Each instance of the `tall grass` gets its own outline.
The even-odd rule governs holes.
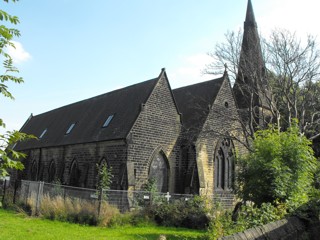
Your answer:
[[[41,203],[38,214],[36,211],[36,203],[34,195],[28,199],[27,203],[27,207],[30,215],[38,215],[44,218],[53,220],[66,221],[76,223],[91,225],[108,226],[113,218],[120,214],[118,209],[108,204],[107,202],[103,201],[100,208],[100,213],[98,213],[98,201],[90,201],[77,198],[72,198],[68,197],[64,198],[60,196],[56,196],[52,197],[48,195],[44,195],[41,201]]]

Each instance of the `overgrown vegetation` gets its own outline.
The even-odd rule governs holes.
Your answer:
[[[109,226],[112,219],[120,214],[118,209],[110,205],[105,201],[102,201],[100,208],[100,212],[98,215],[98,201],[93,201],[85,200],[77,198],[63,197],[62,195],[58,195],[53,197],[46,195],[42,198],[39,212],[36,211],[36,201],[35,197],[28,198],[27,204],[23,204],[22,207],[27,214],[31,216],[39,216],[47,219],[54,220],[64,221],[74,223],[78,223],[88,225]]]
[[[165,198],[161,201],[155,202],[142,210],[145,215],[150,219],[154,220],[158,224],[164,226],[169,226],[189,228],[198,229],[205,229],[208,227],[210,220],[209,216],[211,211],[210,207],[207,204],[206,199],[198,196],[188,199],[173,200],[169,204]]]
[[[291,127],[284,132],[280,132],[273,126],[266,130],[256,132],[252,145],[253,151],[239,161],[240,170],[237,179],[237,186],[236,190],[240,198],[244,201],[250,201],[259,206],[263,203],[267,202],[276,206],[285,204],[289,211],[291,212],[307,202],[314,186],[314,177],[317,167],[317,160],[313,155],[313,151],[311,147],[311,143],[304,135],[300,134],[297,122],[293,122]]]

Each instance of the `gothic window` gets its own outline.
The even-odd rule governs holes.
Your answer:
[[[32,164],[31,171],[31,180],[33,181],[37,181],[38,169],[38,165],[36,160],[34,160]]]
[[[217,145],[215,153],[214,172],[215,190],[220,190],[227,191],[232,189],[234,174],[234,151],[232,141],[229,139],[223,139]]]
[[[69,185],[74,186],[79,186],[79,183],[80,173],[77,161],[73,161],[71,165],[70,174],[70,178]]]
[[[52,160],[49,167],[48,174],[48,182],[53,182],[55,180],[56,170],[56,166],[54,160]]]
[[[168,169],[167,160],[162,152],[158,152],[152,159],[149,171],[149,180],[154,180],[156,185],[159,192],[167,192],[168,190],[168,176],[169,178]]]

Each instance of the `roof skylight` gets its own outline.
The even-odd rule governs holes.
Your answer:
[[[110,123],[114,116],[115,115],[109,115],[105,122],[104,121],[103,127],[107,127]]]
[[[40,136],[39,135],[39,139],[43,138],[43,137],[47,131],[47,129],[44,129]]]
[[[73,129],[76,124],[77,123],[72,123],[68,129],[65,134],[68,135]]]

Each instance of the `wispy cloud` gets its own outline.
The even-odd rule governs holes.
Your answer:
[[[16,41],[12,41],[15,47],[8,47],[8,53],[12,58],[14,63],[20,63],[28,61],[31,57],[30,53],[27,52],[23,47],[21,43]]]

